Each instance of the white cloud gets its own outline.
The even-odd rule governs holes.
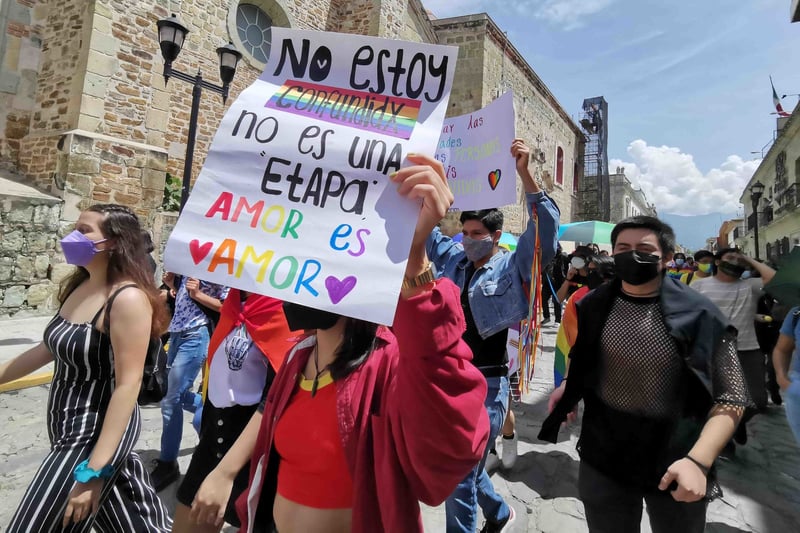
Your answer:
[[[585,18],[603,10],[616,0],[533,0],[526,2],[519,2],[515,5],[521,7],[527,4],[529,8],[533,8],[536,17],[544,19],[556,25],[563,25],[563,29],[567,31],[575,29],[583,26]]]
[[[606,8],[617,0],[517,0],[509,6],[522,17],[543,19],[567,31],[583,26],[586,18]],[[478,12],[490,12],[499,5],[496,1],[484,0],[463,0],[457,3],[450,0],[423,0],[424,6],[432,12],[437,18],[442,18],[472,14]]]
[[[633,184],[642,188],[647,196],[649,202],[654,203],[659,213],[668,213],[682,215],[698,215],[718,212],[723,213],[735,214],[740,205],[739,197],[761,161],[755,160],[744,160],[736,155],[731,155],[718,167],[704,173],[696,166],[692,155],[681,152],[679,148],[664,146],[650,146],[643,140],[639,139],[630,143],[627,150],[630,161],[615,159],[609,160],[609,167],[612,173],[619,165],[625,167],[625,174]]]

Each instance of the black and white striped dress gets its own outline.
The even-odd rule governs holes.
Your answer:
[[[69,322],[57,313],[45,329],[44,342],[54,356],[55,370],[48,401],[47,420],[51,449],[33,479],[8,528],[8,532],[31,532],[42,533],[60,531],[69,493],[74,485],[73,472],[77,465],[89,457],[98,439],[114,387],[114,364],[110,337],[95,327],[102,309],[91,322],[80,324]],[[114,476],[105,483],[101,496],[99,510],[96,514],[63,530],[72,533],[94,531],[99,533],[168,532],[171,528],[171,521],[165,508],[150,484],[149,477],[140,458],[133,450],[141,430],[140,410],[136,405],[112,463],[115,468]]]

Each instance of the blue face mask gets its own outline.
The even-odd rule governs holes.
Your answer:
[[[675,261],[676,266],[680,267],[684,265],[685,264],[685,260],[681,258],[677,258],[679,259],[675,259],[674,263]]]

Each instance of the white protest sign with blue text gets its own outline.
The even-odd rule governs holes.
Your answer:
[[[516,203],[516,162],[510,154],[511,145],[515,137],[515,117],[512,94],[510,90],[479,111],[456,117],[446,118],[441,131],[436,157],[443,163],[451,190],[455,198],[452,208],[462,210],[474,210],[504,206]]]
[[[420,204],[400,197],[388,176],[407,164],[407,153],[434,154],[450,92],[457,55],[457,48],[354,35],[275,28],[267,69],[254,84],[243,91],[224,116],[187,203],[167,244],[164,264],[169,271],[377,323],[392,323]]]

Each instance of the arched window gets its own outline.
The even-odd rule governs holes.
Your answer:
[[[577,162],[577,160],[574,164],[573,185],[573,194],[578,194],[579,190],[579,166]]]
[[[556,183],[563,186],[563,180],[564,154],[563,149],[559,146],[557,147],[556,166]]]

